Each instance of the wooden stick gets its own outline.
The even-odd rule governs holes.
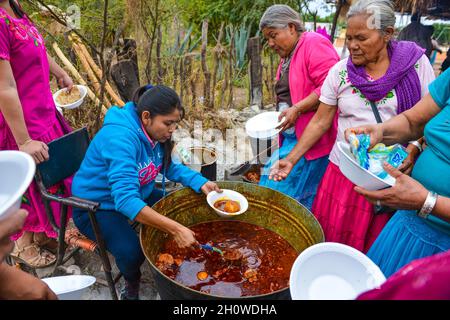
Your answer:
[[[52,46],[55,52],[59,58],[72,74],[77,81],[82,85],[86,86],[87,88],[89,98],[97,105],[100,101],[99,100],[93,92],[88,86],[86,82],[71,63],[65,56],[55,41]],[[103,116],[107,112],[107,108],[103,105],[102,106],[102,112]]]
[[[211,74],[209,70],[208,69],[206,59],[207,44],[208,40],[207,38],[208,32],[208,21],[204,19],[202,26],[202,37],[201,60],[201,65],[205,80],[204,83],[204,91],[203,95],[205,100],[204,99],[204,104],[207,108],[211,108],[210,91],[211,78]]]
[[[77,36],[70,36],[69,34],[69,40],[73,41],[72,42],[77,44],[80,50],[79,54],[84,56],[84,57],[88,63],[99,79],[101,79],[103,75],[103,72],[99,66],[97,65],[88,51],[86,47],[80,40]],[[115,104],[119,106],[123,106],[125,103],[116,93],[111,86],[107,80],[105,87],[108,93],[113,100]]]
[[[217,83],[217,75],[221,57],[222,53],[222,47],[221,43],[223,35],[224,26],[224,22],[222,22],[220,29],[219,34],[216,45],[213,51],[214,52],[213,57],[213,68],[212,81],[213,81],[211,93],[211,108],[214,108],[215,104],[215,94]]]
[[[83,68],[88,75],[89,78],[98,96],[100,94],[101,90],[100,83],[83,54],[80,54],[81,49],[79,47],[74,41],[72,44],[74,50],[78,57],[81,63]],[[112,104],[111,103],[106,96],[104,97],[107,108],[110,108]]]

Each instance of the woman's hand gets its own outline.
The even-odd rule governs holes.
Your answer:
[[[216,183],[209,181],[208,181],[201,187],[201,191],[206,195],[208,195],[211,191],[215,191],[219,193],[223,192],[218,186]]]
[[[19,150],[23,152],[27,153],[32,156],[37,165],[49,159],[48,146],[44,143],[40,141],[29,139],[29,140],[19,146]]]
[[[403,162],[397,169],[407,175],[411,175],[412,170],[417,159],[420,154],[420,153],[419,149],[415,146],[411,144],[409,144],[407,148],[408,155]]]
[[[270,180],[279,181],[286,179],[293,167],[293,163],[286,159],[282,159],[278,161],[271,167],[269,177]]]
[[[370,148],[374,147],[377,143],[381,143],[383,140],[383,131],[382,126],[378,125],[365,125],[367,126],[362,126],[354,128],[350,128],[346,129],[344,133],[346,141],[348,141],[348,137],[350,133],[359,134],[366,134],[370,136],[370,144],[369,148]]]
[[[282,124],[280,124],[277,128],[277,129],[281,129],[283,131],[287,130],[295,125],[298,118],[298,110],[296,106],[295,105],[293,106],[288,108],[282,111],[280,115],[279,116],[278,121],[282,121],[284,117],[285,119]]]
[[[198,247],[198,243],[196,239],[195,238],[195,234],[193,231],[186,227],[182,225],[180,225],[177,231],[173,235],[175,241],[180,248],[193,248]]]
[[[0,300],[56,300],[58,299],[56,295],[48,286],[45,282],[21,270],[3,263],[4,264],[0,264]]]
[[[57,78],[57,82],[59,87],[62,88],[66,88],[70,91],[72,88],[74,84],[72,79],[65,71],[61,76]]]
[[[387,173],[396,179],[395,185],[390,188],[377,191],[369,191],[359,187],[355,187],[355,191],[364,196],[371,203],[383,206],[387,206],[398,209],[413,210],[418,210],[422,208],[428,194],[428,190],[415,180],[409,176],[403,173],[386,163],[383,166]]]

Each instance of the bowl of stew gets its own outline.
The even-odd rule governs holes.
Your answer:
[[[230,217],[240,215],[248,210],[248,202],[246,198],[240,193],[233,190],[227,189],[223,189],[223,192],[219,193],[215,191],[210,192],[207,197],[207,201],[210,207],[214,209],[217,214],[222,217]]]

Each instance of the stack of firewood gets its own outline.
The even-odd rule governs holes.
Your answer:
[[[100,104],[101,84],[101,80],[103,76],[103,72],[99,66],[97,65],[84,44],[76,35],[73,34],[69,36],[73,51],[77,57],[81,64],[82,69],[87,76],[89,81],[85,80],[65,55],[56,43],[53,43],[53,48],[58,57],[69,71],[76,82],[87,87],[88,89],[88,96],[96,105]],[[103,100],[102,111],[103,115],[112,105],[123,106],[125,103],[114,90],[108,81],[106,81],[105,88],[105,95]]]

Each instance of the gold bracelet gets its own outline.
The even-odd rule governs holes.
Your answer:
[[[24,143],[18,145],[20,146],[23,146],[27,144],[32,141],[34,140],[31,138],[27,139]]]

